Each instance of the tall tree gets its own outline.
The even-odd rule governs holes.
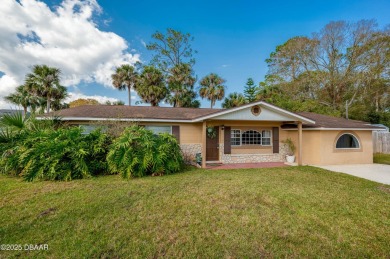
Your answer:
[[[190,65],[185,63],[183,63],[173,67],[170,72],[167,78],[168,88],[170,93],[167,97],[167,102],[175,107],[190,107],[194,101],[197,95],[194,89],[194,85],[197,79],[193,75],[192,69]]]
[[[193,57],[193,53],[197,53],[191,48],[191,42],[195,39],[188,33],[183,33],[170,28],[168,28],[165,35],[158,31],[151,36],[155,41],[150,43],[146,46],[148,50],[154,51],[154,55],[152,61],[153,64],[158,66],[164,73],[168,73],[170,69],[181,64],[185,63],[191,66],[196,63]]]
[[[163,73],[157,68],[152,66],[144,66],[141,74],[137,82],[137,86],[138,94],[145,103],[149,103],[153,106],[158,106],[161,101],[165,99],[168,93],[167,87],[166,87]]]
[[[195,100],[197,95],[193,88],[196,81],[192,67],[195,63],[195,59],[192,55],[197,52],[192,49],[191,42],[193,41],[193,37],[189,33],[185,33],[169,28],[165,34],[157,32],[152,35],[154,42],[147,45],[148,50],[150,50],[154,52],[152,63],[160,68],[167,77],[169,94],[166,101],[175,107],[191,107],[199,103]]]
[[[215,104],[216,100],[221,100],[224,98],[225,92],[225,88],[224,84],[226,81],[218,75],[214,73],[212,73],[208,75],[201,79],[200,84],[199,94],[202,99],[207,98],[211,103],[211,107],[212,109]]]
[[[50,67],[46,65],[34,65],[31,73],[27,74],[26,79],[26,85],[29,89],[30,92],[34,92],[37,96],[45,98],[46,102],[46,111],[49,112],[51,107],[51,103],[54,99],[54,101],[60,101],[62,100],[57,98],[62,98],[62,99],[66,97],[66,89],[62,88],[60,84],[60,76],[61,72],[59,68]],[[62,92],[65,94],[58,94]]]
[[[246,99],[248,102],[252,102],[257,100],[257,96],[258,88],[255,84],[252,78],[248,78],[247,81],[247,82],[244,88],[244,95]]]
[[[138,72],[136,71],[135,67],[128,64],[124,64],[119,67],[117,67],[115,73],[111,75],[112,79],[112,82],[113,86],[119,90],[128,90],[128,98],[129,106],[131,106],[131,90],[132,88],[136,90],[136,84],[138,76]]]
[[[52,100],[51,103],[50,108],[55,111],[58,110],[69,108],[69,104],[63,102],[64,99],[68,96],[66,87],[60,85],[53,91],[51,96]]]
[[[312,37],[294,37],[276,48],[275,52],[271,53],[270,58],[266,60],[269,67],[268,75],[280,78],[276,84],[286,97],[298,104],[302,102],[314,103],[331,108],[324,110],[345,114],[347,107],[353,118],[364,119],[370,110],[380,112],[388,110],[388,98],[390,94],[389,79],[390,45],[389,28],[380,30],[374,20],[362,20],[354,23],[350,23],[343,21],[331,22]]]
[[[239,106],[245,104],[247,101],[243,94],[235,92],[231,93],[223,100],[222,107],[225,108],[231,108]]]
[[[34,108],[38,105],[36,96],[32,95],[25,85],[21,85],[16,88],[16,92],[9,95],[5,97],[5,101],[6,100],[14,104],[22,106],[24,111],[24,115],[28,113],[28,108]]]

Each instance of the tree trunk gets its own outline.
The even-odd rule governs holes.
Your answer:
[[[129,86],[128,89],[128,96],[129,106],[131,106],[131,86]]]
[[[23,118],[26,117],[27,113],[27,106],[23,106],[24,111]]]
[[[47,108],[47,113],[51,112],[50,111],[50,106],[51,102],[50,98],[51,98],[48,94],[47,99],[47,105],[46,110]]]

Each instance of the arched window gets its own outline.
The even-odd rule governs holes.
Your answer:
[[[338,139],[336,143],[336,148],[339,149],[358,149],[360,148],[360,144],[358,140],[354,135],[347,133],[343,134],[338,138]]]
[[[253,130],[249,130],[242,133],[242,145],[261,145],[261,134],[257,131]]]

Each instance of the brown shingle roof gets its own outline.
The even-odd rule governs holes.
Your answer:
[[[298,112],[298,114],[302,116],[312,120],[316,122],[314,125],[303,125],[304,128],[344,128],[349,129],[347,128],[373,129],[382,129],[382,128],[371,125],[367,122],[360,121],[354,120],[348,120],[344,118],[330,116],[319,114],[308,112]]]
[[[212,114],[216,114],[222,111],[228,111],[225,109],[193,108],[152,107],[150,106],[122,106],[100,105],[85,105],[49,113],[41,116],[44,117],[49,117],[58,116],[69,120],[88,119],[108,118],[117,119],[115,118],[130,119],[151,119],[174,120],[188,120],[188,121]],[[370,125],[369,123],[361,121],[351,120],[308,112],[300,112],[296,114],[311,120],[315,121],[315,124],[304,124],[303,127],[307,129],[326,128],[341,128],[350,129],[354,128],[365,129],[382,129],[382,128]],[[282,126],[283,129],[296,128],[296,125],[288,124]]]
[[[182,108],[162,107],[140,106],[128,106],[122,105],[118,106],[110,105],[86,105],[65,109],[43,115],[45,117],[59,116],[60,117],[67,118],[71,117],[77,120],[77,118],[112,118],[135,119],[145,119],[190,120],[221,111],[223,109],[195,108]]]

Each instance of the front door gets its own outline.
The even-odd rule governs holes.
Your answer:
[[[206,161],[219,161],[219,137],[219,128],[218,126],[213,128],[216,134],[214,134],[211,138],[208,136],[213,134],[206,134]]]

